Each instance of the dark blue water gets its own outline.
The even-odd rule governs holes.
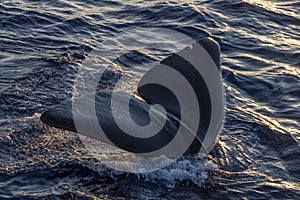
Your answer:
[[[148,1],[136,0],[122,1],[44,0],[40,1],[18,0],[11,1],[2,0],[0,4],[0,175],[0,199],[90,199],[94,198],[111,199],[300,199],[300,193],[300,68],[300,4],[297,0],[281,1],[254,0],[212,1]],[[74,83],[79,70],[86,67],[84,63],[94,51],[109,53],[99,57],[99,68],[106,67],[100,64],[114,60],[119,65],[110,65],[102,85],[103,89],[110,88],[112,81],[119,77],[131,67],[158,61],[173,52],[168,48],[155,49],[146,45],[149,38],[137,44],[123,44],[121,40],[127,37],[136,38],[133,31],[141,27],[151,27],[166,28],[178,31],[196,39],[209,35],[219,42],[222,50],[222,70],[226,94],[226,115],[225,122],[220,138],[208,158],[201,159],[196,156],[178,161],[168,168],[144,175],[138,175],[120,172],[106,167],[86,151],[78,135],[48,127],[39,121],[39,114],[73,95]],[[123,88],[133,86],[135,81],[128,81]],[[165,46],[172,45],[166,41]]]

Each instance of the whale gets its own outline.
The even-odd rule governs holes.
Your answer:
[[[205,37],[178,52],[173,53],[144,74],[137,86],[137,91],[133,94],[121,91],[107,90],[99,90],[95,92],[70,99],[42,113],[40,118],[42,122],[53,127],[81,134],[112,145],[126,151],[147,156],[154,156],[165,155],[169,157],[201,153],[206,154],[211,151],[221,130],[224,117],[224,91],[221,70],[221,53],[219,44],[210,37]]]

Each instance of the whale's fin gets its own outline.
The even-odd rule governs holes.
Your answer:
[[[183,148],[185,153],[191,154],[199,152],[203,152],[207,153],[213,146],[221,125],[224,113],[224,95],[220,67],[220,47],[212,38],[205,38],[178,52],[171,55],[165,59],[158,65],[154,67],[145,74],[138,85],[138,94],[146,101],[141,101],[128,93],[111,91],[99,91],[95,94],[91,94],[67,101],[45,112],[41,116],[41,120],[48,125],[63,129],[81,133],[104,142],[112,144],[131,152],[145,154],[151,154],[153,151],[157,155],[164,153],[171,157],[178,154]],[[162,117],[161,110],[157,111],[150,108],[156,104],[161,105],[166,113],[166,118]],[[150,131],[144,131],[146,126],[151,128],[148,130],[155,130],[156,134],[151,135]],[[167,152],[159,151],[169,145]],[[111,103],[113,95],[115,103]],[[131,136],[131,133],[137,132]],[[180,134],[177,138],[176,134]]]

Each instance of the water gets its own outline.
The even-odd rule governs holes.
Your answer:
[[[68,1],[64,0],[50,1],[5,0],[0,2],[0,95],[0,199],[7,199],[55,199],[82,198],[123,199],[203,199],[211,198],[234,199],[300,199],[300,149],[299,145],[300,131],[299,121],[300,117],[300,5],[297,0],[283,1],[252,0],[216,1],[140,1],[136,0],[124,1]],[[100,68],[106,66],[100,65],[116,59],[117,65],[111,65],[101,86],[104,90],[111,87],[111,82],[134,66],[142,71],[146,69],[139,64],[150,64],[164,58],[172,52],[169,47],[173,45],[173,50],[182,46],[179,41],[176,45],[166,42],[159,49],[146,47],[151,38],[146,39],[140,43],[122,44],[124,37],[135,37],[135,30],[144,26],[161,27],[181,31],[195,39],[210,35],[220,43],[222,51],[222,70],[226,94],[226,117],[224,127],[217,144],[207,158],[201,159],[195,156],[177,161],[168,167],[151,173],[138,175],[121,172],[108,168],[92,156],[84,147],[78,135],[48,127],[39,121],[39,114],[73,95],[74,91],[74,82],[79,70],[86,67],[83,62],[94,52],[110,52],[98,58]],[[130,89],[134,84],[139,74],[131,74],[131,79],[123,85],[123,89]],[[109,159],[109,149],[103,148],[103,154]]]

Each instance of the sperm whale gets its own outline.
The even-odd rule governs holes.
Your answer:
[[[224,115],[224,94],[220,61],[220,48],[217,42],[211,38],[206,37],[176,53],[172,54],[150,70],[143,76],[138,84],[137,94],[133,95],[125,92],[109,90],[103,90],[68,100],[42,113],[40,118],[42,122],[54,127],[79,133],[115,146],[127,151],[144,155],[165,155],[169,157],[177,157],[183,154],[208,153],[212,148],[220,131]]]

